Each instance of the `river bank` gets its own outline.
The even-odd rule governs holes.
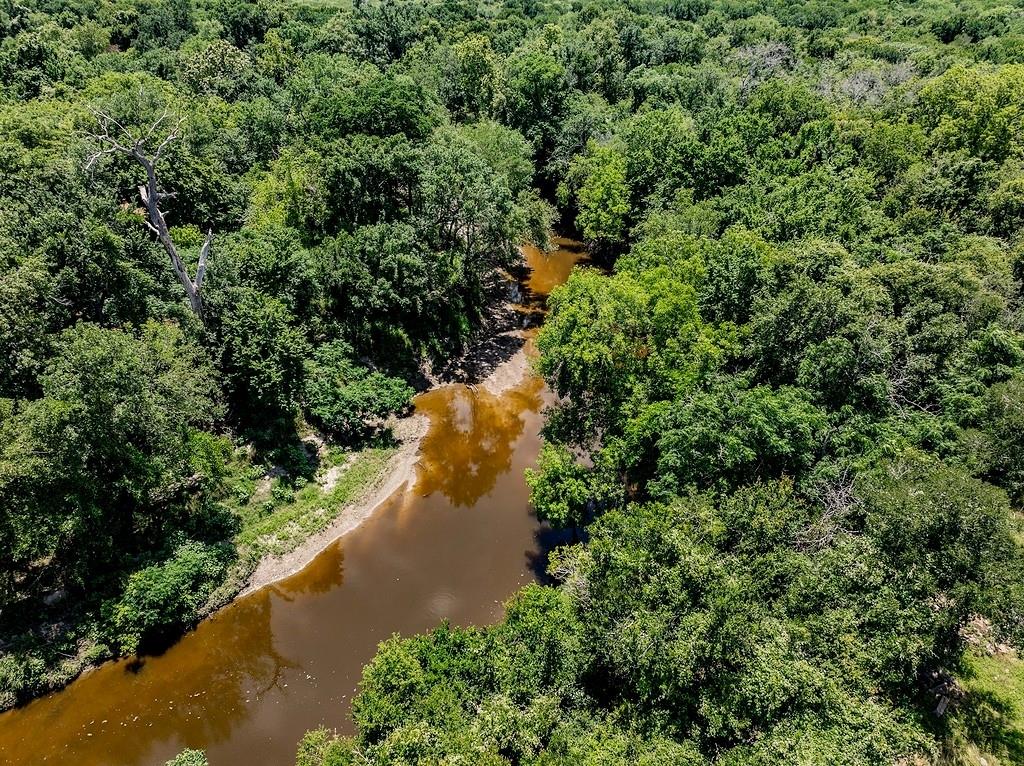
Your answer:
[[[421,416],[414,415],[398,420],[392,431],[400,446],[394,451],[380,475],[356,501],[343,507],[324,529],[311,534],[285,553],[265,556],[261,558],[237,597],[241,597],[294,574],[309,564],[319,553],[365,521],[380,505],[414,479],[420,440],[426,432],[427,421]]]
[[[540,283],[546,296],[553,278],[547,272],[541,251],[526,249],[523,256],[527,271],[519,276],[502,274],[493,293],[502,297],[491,301],[485,322],[465,352],[452,360],[435,374],[425,376],[429,383],[420,396],[443,386],[462,383],[499,396],[520,385],[530,373],[532,363],[526,347],[536,319],[528,302]],[[323,529],[312,534],[283,554],[262,557],[238,596],[244,596],[299,572],[323,551],[360,525],[395,494],[415,484],[422,440],[429,429],[429,419],[421,414],[414,413],[394,420],[389,428],[398,445],[381,474],[359,499],[348,505]],[[564,245],[573,241],[557,239]]]
[[[211,584],[208,596],[190,619],[184,619],[185,630],[213,615],[237,599],[299,571],[330,545],[359,526],[396,492],[414,483],[420,443],[428,425],[421,415],[396,418],[391,425],[393,444],[351,451],[333,449],[314,433],[307,432],[295,446],[318,468],[305,478],[276,463],[257,465],[250,449],[236,448],[221,495],[225,510],[239,519],[240,529],[232,542],[236,556],[219,584]],[[0,648],[0,712],[61,688],[118,655],[107,636],[110,628],[87,603],[68,601],[57,604]],[[526,247],[527,260],[511,274],[494,273],[485,317],[464,352],[434,371],[426,369],[420,383],[421,393],[457,382],[485,386],[499,393],[520,380],[530,366],[523,351],[522,311],[527,282],[545,259],[537,259],[537,252]]]
[[[429,419],[418,413],[395,421],[392,432],[399,445],[378,478],[359,499],[344,507],[326,528],[312,534],[286,553],[262,557],[237,597],[242,597],[293,575],[307,566],[326,549],[362,524],[394,495],[410,488],[415,484],[422,440],[428,431]],[[472,385],[495,396],[499,396],[520,385],[531,369],[531,362],[525,346],[497,366],[480,382]],[[427,390],[432,391],[444,384],[438,384]]]
[[[395,631],[409,633],[429,629],[445,618],[457,624],[485,624],[501,616],[504,599],[544,570],[546,540],[530,510],[523,472],[537,457],[543,406],[551,399],[542,382],[531,373],[531,339],[547,289],[563,280],[582,254],[571,245],[549,256],[527,251],[531,269],[521,274],[499,324],[415,398],[416,414],[397,423],[398,447],[353,453],[326,452],[315,477],[252,527],[255,540],[274,530],[290,531],[283,542],[265,545],[269,552],[250,568],[246,582],[206,619],[160,654],[104,662],[65,687],[0,716],[0,763],[75,762],[83,766],[105,766],[114,752],[120,766],[157,766],[184,747],[209,749],[212,764],[291,763],[294,744],[311,725],[340,726],[363,666],[379,642]],[[255,514],[285,481],[255,475],[245,507]],[[317,514],[326,504],[331,518]]]
[[[223,507],[238,518],[241,526],[231,543],[234,549],[233,561],[217,580],[197,584],[206,588],[203,603],[183,626],[186,630],[220,611],[246,592],[268,563],[294,555],[311,539],[315,539],[343,519],[364,517],[395,489],[389,485],[397,464],[415,451],[417,434],[410,432],[409,443],[400,443],[397,448],[374,446],[348,452],[323,448],[317,458],[320,469],[311,481],[295,482],[280,466],[255,466],[240,448],[231,463],[231,474],[224,478]],[[57,691],[117,656],[108,636],[111,628],[102,611],[91,610],[88,604],[67,598],[0,650],[0,712]],[[417,423],[417,418],[409,418],[410,426]],[[166,637],[176,641],[180,634]],[[149,651],[161,651],[158,645]]]
[[[447,385],[462,383],[499,396],[521,385],[533,368],[527,344],[543,314],[546,297],[554,287],[564,282],[571,270],[584,256],[575,240],[557,237],[553,239],[557,247],[572,255],[566,259],[548,258],[544,252],[529,246],[523,248],[525,270],[515,274],[499,274],[491,292],[497,297],[490,302],[488,312],[475,340],[466,351],[435,372],[428,370],[425,376],[429,386],[420,395]],[[344,508],[327,527],[314,533],[286,553],[262,558],[238,596],[244,596],[292,575],[304,568],[320,553],[360,525],[393,495],[415,483],[421,443],[430,423],[424,415],[414,414],[395,421],[391,430],[399,446],[380,477],[359,500]]]

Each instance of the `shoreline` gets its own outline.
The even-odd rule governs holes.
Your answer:
[[[248,575],[230,584],[230,578],[213,593],[196,622],[187,626],[176,641],[238,600],[297,574],[308,566],[323,552],[360,526],[398,493],[415,491],[421,442],[430,429],[429,416],[415,412],[396,421],[393,430],[399,446],[375,479],[355,498],[343,504],[321,530],[306,537],[285,553],[265,555],[255,562]],[[510,287],[522,281],[511,275],[505,275],[482,325],[463,352],[434,374],[429,369],[424,371],[424,386],[417,396],[451,385],[462,385],[471,390],[482,390],[492,396],[500,396],[519,385],[533,370],[532,353],[527,351],[534,331],[524,328],[517,298],[522,294]],[[105,650],[98,655],[89,653],[100,646],[82,634],[75,655],[64,655],[57,675],[22,699],[12,693],[6,698],[0,692],[0,714],[7,713],[60,692],[78,679],[109,663],[123,660],[127,657]],[[328,491],[341,474],[321,477],[322,487]]]
[[[323,552],[360,526],[390,500],[402,493],[412,491],[416,484],[421,442],[430,428],[430,419],[425,415],[414,413],[397,421],[394,431],[401,445],[382,474],[361,498],[343,507],[324,529],[310,536],[286,553],[261,559],[243,587],[230,602],[245,597],[297,574],[308,566]],[[451,385],[466,385],[471,388],[482,389],[494,396],[500,396],[519,385],[531,372],[531,361],[526,349],[529,335],[519,329],[498,334],[523,338],[525,343],[508,358],[492,369],[488,375],[475,384],[456,381],[437,381],[419,395]]]
[[[401,443],[396,453],[389,458],[387,467],[361,498],[344,506],[326,527],[308,537],[287,553],[262,558],[249,577],[245,586],[232,600],[240,599],[300,572],[321,553],[350,532],[357,528],[389,500],[400,492],[408,491],[415,482],[420,444],[429,427],[429,419],[424,415],[413,414],[397,422],[394,433]]]

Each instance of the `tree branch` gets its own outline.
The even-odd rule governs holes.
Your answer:
[[[191,278],[171,236],[160,203],[162,199],[175,197],[174,193],[162,192],[159,188],[156,165],[166,147],[179,137],[184,118],[180,116],[154,148],[150,148],[163,127],[172,117],[167,109],[141,134],[137,137],[114,117],[98,109],[92,109],[100,131],[90,136],[100,147],[87,158],[86,168],[91,169],[102,156],[120,154],[133,158],[146,173],[146,182],[138,187],[139,194],[145,208],[147,216],[144,222],[165,249],[174,271],[187,295],[192,311],[205,322],[201,289],[206,270],[213,233],[209,230],[201,250],[195,279]]]
[[[195,286],[197,291],[201,289],[202,284],[206,271],[207,260],[213,237],[212,229],[208,230],[206,238],[200,252],[199,260],[195,280]]]

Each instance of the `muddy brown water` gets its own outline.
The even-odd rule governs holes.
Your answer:
[[[460,625],[491,623],[501,617],[503,601],[543,571],[541,529],[530,511],[523,472],[538,456],[542,409],[552,397],[540,380],[528,375],[520,384],[497,395],[461,384],[444,386],[416,397],[416,409],[431,420],[422,444],[416,486],[393,496],[361,526],[327,549],[300,573],[233,602],[159,656],[106,663],[64,689],[0,716],[0,764],[72,764],[76,766],[160,766],[186,746],[206,750],[211,766],[291,766],[302,733],[320,725],[350,733],[349,705],[365,665],[379,642],[396,633],[407,635],[433,628],[445,619]],[[559,249],[548,256],[527,247],[528,272],[523,303],[532,306],[565,278],[583,254],[575,244],[561,239]]]

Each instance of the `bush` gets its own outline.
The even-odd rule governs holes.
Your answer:
[[[348,440],[365,433],[375,420],[379,421],[409,405],[414,391],[403,380],[361,367],[350,359],[351,349],[347,344],[337,341],[321,346],[307,365],[305,392],[306,412],[327,430]]]
[[[165,766],[208,766],[208,761],[203,751],[190,749],[186,749],[167,762]]]
[[[121,599],[113,606],[111,639],[124,654],[136,652],[147,642],[164,633],[192,624],[198,619],[200,610],[212,591],[223,580],[229,557],[226,548],[197,542],[187,542],[177,548],[171,558],[162,563],[147,567],[131,574]]]

